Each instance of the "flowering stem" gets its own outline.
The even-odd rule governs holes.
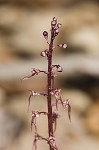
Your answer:
[[[53,37],[54,33],[52,29],[51,34],[51,40],[49,45],[49,49],[48,64],[48,77],[47,75],[48,79],[47,91],[48,93],[46,94],[48,94],[47,98],[48,112],[48,127],[49,137],[52,136],[53,136],[53,129],[52,114],[52,102],[51,95],[52,81],[51,83],[52,77],[52,55],[53,41],[54,40]],[[53,149],[50,145],[50,150],[54,150]]]
[[[53,51],[57,46],[62,48],[66,48],[67,46],[68,45],[64,44],[63,43],[56,46],[55,44],[54,46],[54,40],[59,33],[59,29],[60,29],[62,25],[59,23],[57,23],[57,20],[54,16],[53,19],[51,22],[51,36],[50,41],[49,43],[48,33],[49,32],[45,31],[43,33],[44,38],[46,39],[47,43],[49,46],[49,48],[41,52],[41,56],[44,57],[46,56],[48,61],[48,70],[47,72],[45,71],[33,68],[31,72],[31,75],[27,76],[24,77],[23,80],[28,79],[35,75],[37,75],[42,72],[43,73],[47,75],[47,93],[39,93],[35,91],[30,90],[30,94],[28,99],[29,103],[28,108],[29,108],[31,97],[40,96],[40,95],[48,97],[47,98],[47,105],[48,111],[46,112],[40,111],[32,111],[31,128],[31,130],[33,125],[34,127],[35,133],[34,140],[33,144],[35,148],[35,150],[37,149],[37,141],[40,140],[45,140],[49,146],[49,150],[58,150],[56,143],[55,137],[54,134],[56,130],[56,126],[57,120],[59,116],[57,112],[55,111],[58,111],[58,106],[60,103],[63,107],[68,109],[68,116],[70,121],[71,119],[71,108],[70,104],[69,99],[65,99],[67,100],[63,101],[60,94],[61,89],[54,89],[54,77],[56,76],[55,71],[56,69],[56,72],[61,72],[63,71],[62,67],[58,64],[59,65],[52,65],[52,57]],[[47,115],[48,119],[48,137],[46,138],[38,134],[37,126],[36,121],[38,120],[36,120],[41,114],[46,115]],[[52,103],[52,95],[54,95],[56,100],[56,102],[54,103]],[[55,106],[56,110],[53,111],[53,107]]]

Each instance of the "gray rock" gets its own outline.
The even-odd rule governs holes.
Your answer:
[[[5,111],[6,110],[2,108],[1,110],[0,108],[0,150],[5,148],[10,144],[11,144],[12,141],[16,138],[20,131],[21,124],[19,120],[13,117]]]

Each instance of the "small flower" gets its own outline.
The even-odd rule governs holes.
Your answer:
[[[58,72],[62,72],[63,70],[63,69],[59,64],[57,65],[52,65],[52,68],[56,67],[57,71]]]
[[[55,36],[57,36],[59,34],[59,30],[57,29],[56,28],[54,35]]]
[[[37,75],[41,72],[40,71],[39,69],[32,68],[31,75],[26,76],[21,80],[25,80],[30,78],[35,75]]]
[[[32,129],[33,124],[35,128],[35,132],[37,132],[36,119],[37,118],[42,114],[44,115],[48,115],[48,113],[46,112],[44,112],[32,111],[32,115],[31,124],[31,131]]]
[[[53,17],[53,21],[57,21],[56,17]]]
[[[56,28],[55,27],[57,23],[57,21],[56,17],[53,17],[53,21],[52,19],[51,24],[52,28]]]
[[[55,137],[51,136],[48,138],[48,144],[53,148],[51,149],[58,150],[57,146],[56,145]]]
[[[57,20],[53,20],[51,23],[52,28],[54,28],[57,22],[55,21]]]
[[[47,49],[41,52],[41,56],[43,57],[47,56],[48,58],[48,52],[49,54],[48,49]]]
[[[31,102],[31,97],[40,95],[40,94],[34,91],[30,90],[29,89],[30,92],[28,100],[28,110],[29,112],[30,100]]]
[[[64,69],[60,66],[58,66],[57,71],[58,72],[62,72],[63,70]]]
[[[35,70],[33,69],[32,69],[31,73],[32,74],[24,77],[23,78],[22,80],[25,80],[30,78],[36,74]]]
[[[45,57],[46,55],[45,51],[42,51],[41,54],[42,57]]]
[[[57,26],[59,28],[63,27],[62,26],[62,24],[58,23]]]
[[[60,93],[61,89],[52,89],[50,93],[55,96],[56,100],[55,106],[56,104],[56,108],[58,111],[58,105],[59,101],[63,106],[63,101],[62,101]],[[54,106],[54,105],[53,104],[53,106]]]

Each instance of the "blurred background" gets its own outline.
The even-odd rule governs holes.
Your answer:
[[[46,91],[46,75],[41,74],[23,82],[20,80],[25,76],[31,74],[31,68],[38,68],[42,70],[47,70],[47,59],[40,56],[40,52],[46,49],[47,45],[45,40],[43,37],[42,33],[45,29],[50,33],[50,22],[54,16],[55,16],[62,25],[59,35],[56,39],[55,44],[64,43],[68,45],[66,49],[57,49],[53,56],[53,64],[60,64],[64,68],[64,72],[58,74],[55,80],[55,86],[61,88],[63,92],[61,92],[63,99],[71,98],[72,114],[72,122],[70,123],[68,119],[67,112],[61,109],[59,111],[61,116],[58,120],[56,136],[57,136],[57,144],[60,150],[81,150],[85,149],[90,150],[99,150],[99,1],[97,0],[0,0],[0,150],[32,150],[33,136],[33,131],[30,130],[31,110],[45,111],[47,110],[46,105],[46,99],[41,97],[32,99],[30,109],[30,111],[27,113],[29,90],[34,90],[40,92]],[[38,119],[39,132],[47,137],[47,121],[44,116]],[[45,142],[41,141],[38,144],[38,150],[47,150],[48,146]]]

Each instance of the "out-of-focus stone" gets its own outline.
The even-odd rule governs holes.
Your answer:
[[[98,39],[99,25],[98,16],[99,12],[97,3],[78,3],[80,4],[73,6],[75,7],[68,7],[68,9],[64,9],[55,7],[55,9],[50,8],[46,10],[40,9],[36,11],[36,9],[24,9],[23,7],[19,7],[14,5],[1,5],[0,8],[0,28],[2,32],[2,35],[6,38],[4,43],[7,47],[6,46],[6,51],[19,53],[21,52],[25,53],[26,52],[31,54],[29,55],[38,54],[43,50],[45,50],[47,46],[46,42],[43,38],[42,32],[45,30],[50,30],[50,22],[54,15],[55,16],[59,19],[57,20],[63,24],[63,27],[60,33],[60,36],[61,42],[66,41],[68,45],[67,49],[68,48],[70,47],[75,48],[80,47],[89,54],[93,54],[97,57],[99,44]],[[5,49],[1,49],[2,52]],[[73,0],[71,3],[74,1],[76,0]]]
[[[1,109],[0,110],[0,149],[3,149],[7,147],[16,137],[19,133],[20,132],[20,128],[21,126],[20,121],[13,117],[12,118],[10,114],[8,114],[3,108]]]
[[[19,51],[26,52],[31,52],[31,56],[33,54],[37,54],[46,48],[47,45],[45,39],[44,39],[42,34],[44,30],[50,30],[50,22],[53,17],[54,14],[54,16],[58,16],[62,15],[62,9],[54,9],[50,11],[50,9],[47,11],[41,10],[37,10],[37,11],[25,9],[18,7],[6,5],[2,5],[4,6],[0,6],[0,21],[1,31],[3,28],[3,32],[2,33],[5,38],[5,40],[4,44],[8,46],[7,48],[6,46],[6,51],[13,52],[21,52]],[[5,31],[7,32],[5,35]]]
[[[2,105],[4,103],[5,99],[5,93],[3,89],[1,87],[0,89],[0,105]]]
[[[87,112],[85,122],[85,124],[87,128],[88,132],[94,135],[99,137],[99,103],[94,103],[96,104],[92,104],[90,108]]]
[[[99,10],[98,5],[94,3],[90,3],[86,2],[88,3],[84,3],[77,5],[69,10],[68,12],[67,10],[65,22],[66,26],[64,26],[63,32],[62,34],[64,38],[64,35],[67,42],[68,47],[68,51],[69,50],[72,52],[73,50],[79,52],[82,50],[83,52],[89,54],[93,56],[99,56],[99,50],[98,52],[99,46],[99,16],[98,18]],[[70,47],[72,49],[69,49]]]
[[[50,7],[48,6],[54,7],[52,6],[56,7],[55,6],[57,7],[59,6],[63,6],[66,5],[64,6],[74,5],[75,3],[79,3],[82,1],[80,0],[79,1],[79,2],[76,0],[57,0],[59,1],[55,0],[54,1],[52,0],[48,1],[50,0],[32,0],[34,1],[28,0],[2,0],[1,2],[2,4],[5,3],[3,4],[8,3],[11,5],[11,4],[20,6],[23,7],[21,6],[25,7],[23,6],[28,7],[35,7],[33,8],[37,7],[35,8],[40,7],[41,8],[46,7]]]

